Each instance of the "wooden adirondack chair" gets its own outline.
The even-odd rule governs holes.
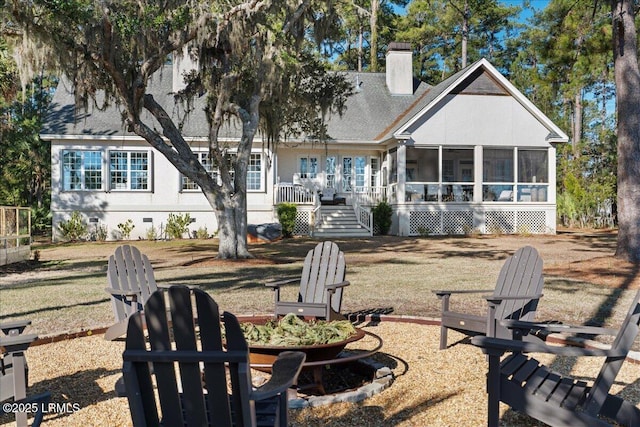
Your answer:
[[[144,311],[133,314],[129,321],[123,358],[123,372],[124,386],[134,426],[233,426],[287,426],[287,391],[296,381],[306,355],[300,352],[282,352],[274,364],[272,376],[268,382],[257,388],[252,388],[248,346],[236,317],[228,312],[223,313],[226,336],[223,343],[218,307],[214,300],[203,291],[176,285],[153,293],[145,305]],[[144,333],[143,322],[148,326],[148,335]]]
[[[39,409],[35,414],[32,426],[40,426],[44,415],[43,406],[49,402],[50,396],[49,392],[27,397],[28,375],[28,369],[24,352],[38,336],[31,334],[23,334],[24,329],[32,322],[27,320],[0,323],[1,336],[0,334],[0,347],[4,348],[0,361],[0,402],[12,399],[14,403],[33,404],[39,404]],[[28,414],[24,412],[15,413],[17,427],[28,426]]]
[[[468,335],[485,335],[497,337],[511,337],[511,333],[501,326],[499,321],[505,319],[533,321],[544,282],[543,273],[543,262],[536,249],[528,246],[519,249],[510,257],[505,262],[498,277],[495,290],[439,290],[434,292],[442,302],[440,350],[447,347],[447,330],[452,329]],[[494,294],[485,297],[488,304],[488,314],[484,316],[455,312],[449,309],[451,294],[481,293],[486,294],[491,292]]]
[[[488,355],[489,367],[487,386],[488,395],[488,427],[497,427],[499,422],[499,401],[505,402],[515,410],[529,415],[552,426],[590,427],[599,426],[611,426],[609,419],[620,425],[630,427],[640,426],[640,409],[632,403],[610,394],[610,390],[640,329],[640,293],[639,289],[610,349],[593,349],[573,347],[550,346],[540,343],[484,337],[473,337],[472,344],[481,347],[483,352]],[[597,377],[590,387],[586,382],[554,372],[534,359],[522,353],[548,353],[563,356],[590,356],[606,358]],[[604,328],[556,326],[515,321],[506,321],[505,325],[523,331],[542,328],[554,332],[596,335],[611,334],[610,330]],[[513,352],[501,362],[500,357],[507,352]]]
[[[105,332],[105,339],[112,340],[124,335],[126,331],[128,318],[132,314],[141,310],[144,304],[151,294],[158,289],[154,276],[153,270],[147,256],[141,253],[135,246],[123,245],[116,248],[114,254],[109,257],[107,276],[109,286],[105,289],[111,296],[112,305],[115,317],[116,323]]]
[[[346,268],[344,254],[334,242],[326,241],[317,244],[315,248],[309,251],[305,259],[303,268],[300,278],[280,280],[266,283],[265,286],[273,288],[275,295],[275,317],[293,313],[306,317],[324,318],[326,320],[342,319],[343,317],[340,313],[343,289],[351,283],[344,280]],[[280,301],[280,288],[283,284],[300,282],[298,302]]]

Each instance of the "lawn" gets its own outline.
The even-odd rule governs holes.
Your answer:
[[[602,232],[590,234],[565,233],[554,236],[486,236],[431,238],[374,237],[363,240],[337,240],[347,261],[347,278],[352,284],[344,291],[343,312],[364,312],[382,309],[396,316],[439,317],[439,302],[432,292],[438,289],[492,289],[504,259],[524,244],[537,247],[545,263],[544,297],[539,306],[538,319],[551,319],[574,323],[594,322],[612,325],[619,323],[623,314],[616,308],[628,306],[633,290],[640,286],[638,267],[612,258],[615,248],[615,234]],[[22,318],[32,319],[34,332],[44,337],[102,328],[114,321],[106,291],[106,260],[120,241],[35,245],[39,259],[26,264],[2,267],[0,271],[0,321]],[[299,275],[304,256],[317,242],[311,239],[295,238],[268,244],[251,245],[254,260],[226,261],[215,259],[217,248],[215,240],[140,241],[132,242],[149,256],[158,282],[183,284],[200,287],[210,293],[223,309],[239,314],[266,314],[273,309],[273,292],[262,285],[266,280]],[[453,299],[452,306],[479,313],[486,308],[472,296],[460,296]],[[283,298],[295,299],[296,284],[283,288]]]

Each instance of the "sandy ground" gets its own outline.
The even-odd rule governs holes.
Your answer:
[[[364,328],[380,336],[385,343],[376,358],[393,369],[395,380],[389,388],[359,403],[342,403],[299,410],[290,410],[290,424],[294,426],[486,426],[486,398],[485,389],[486,359],[479,349],[467,343],[457,343],[442,351],[437,350],[439,327],[384,321]],[[123,342],[109,342],[104,340],[102,334],[55,343],[29,348],[30,384],[32,393],[48,390],[52,393],[52,402],[69,406],[74,409],[66,413],[51,413],[46,416],[44,425],[53,427],[90,426],[130,426],[127,399],[115,397],[114,385],[121,374]],[[640,370],[638,366],[626,363],[612,391],[640,406]],[[581,360],[543,357],[560,372],[570,372],[587,380],[594,379],[603,359]],[[502,405],[503,426],[536,426],[536,422],[528,417],[517,414]],[[450,337],[451,344],[464,337],[452,331]],[[13,425],[10,421],[2,417],[3,426]]]

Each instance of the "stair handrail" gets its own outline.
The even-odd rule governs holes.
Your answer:
[[[373,214],[370,208],[362,207],[360,197],[351,197],[352,205],[356,218],[357,222],[366,230],[367,230],[370,236],[373,236]]]

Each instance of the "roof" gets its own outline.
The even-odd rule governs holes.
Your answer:
[[[387,90],[385,73],[368,73],[346,72],[346,78],[356,86],[356,92],[346,101],[346,110],[342,116],[334,114],[328,118],[328,133],[333,140],[341,142],[370,142],[380,140],[381,136],[389,133],[388,129],[427,92],[430,86],[414,79],[414,95],[393,95]],[[45,139],[61,138],[65,139],[88,138],[109,138],[116,139],[135,135],[124,128],[122,118],[122,108],[116,105],[112,105],[103,110],[90,106],[87,112],[77,111],[76,117],[74,93],[68,79],[61,79],[52,101],[41,135]],[[172,67],[165,67],[162,72],[154,76],[150,85],[150,91],[176,120],[181,120],[184,114],[183,108],[175,106],[172,91]],[[182,129],[185,138],[204,138],[208,135],[207,122],[203,110],[204,104],[203,99],[194,101],[192,113],[186,118]],[[220,136],[230,138],[240,138],[240,127],[230,125]],[[152,121],[159,130],[159,125],[148,113],[144,112],[143,119]]]
[[[328,118],[328,133],[331,139],[339,143],[361,143],[384,142],[393,138],[402,139],[409,137],[411,125],[438,105],[439,101],[450,94],[470,76],[481,68],[488,73],[512,96],[549,130],[548,142],[566,142],[570,138],[536,107],[485,59],[481,59],[446,79],[434,87],[414,79],[414,93],[410,95],[392,95],[387,88],[385,73],[369,73],[345,72],[346,78],[354,84],[356,91],[346,102],[346,110],[342,116],[335,114]],[[113,138],[137,137],[124,129],[121,110],[116,104],[102,110],[93,107],[87,112],[80,111],[74,120],[74,97],[68,80],[62,79],[50,105],[50,110],[41,133],[42,139]],[[208,134],[207,121],[204,114],[204,98],[194,100],[192,113],[185,117],[183,107],[176,106],[172,92],[172,66],[166,66],[151,79],[150,91],[178,123],[183,120],[182,131],[185,138],[206,139]],[[220,133],[221,138],[240,139],[241,127],[230,121]],[[155,128],[161,128],[147,112],[143,112],[143,119],[148,123],[154,123]]]

